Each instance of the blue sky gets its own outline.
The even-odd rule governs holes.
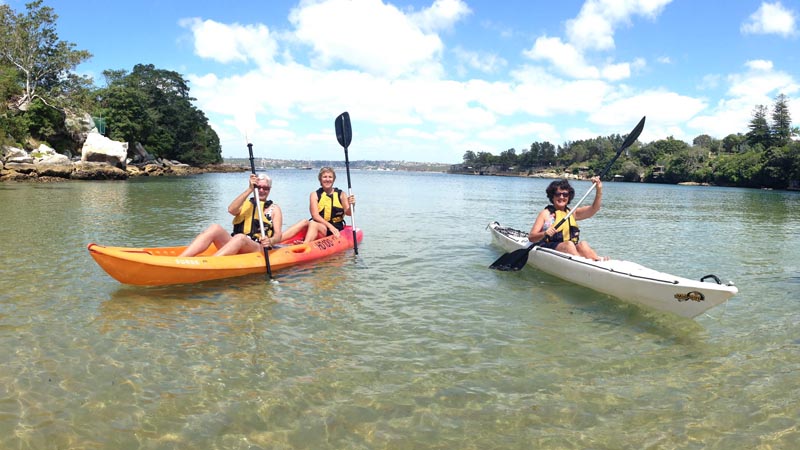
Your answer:
[[[458,163],[466,150],[498,153],[513,147],[519,153],[533,142],[549,141],[557,145],[568,141],[630,131],[643,115],[649,119],[640,140],[647,142],[671,136],[690,142],[701,133],[721,139],[730,133],[745,132],[755,105],[772,105],[777,94],[786,93],[795,125],[800,117],[800,63],[798,53],[800,1],[720,0],[615,0],[555,1],[440,0],[418,1],[387,0],[149,1],[45,0],[58,13],[58,36],[95,55],[77,68],[101,85],[103,69],[132,69],[136,63],[153,63],[157,68],[177,71],[190,82],[191,92],[221,138],[224,157],[247,156],[246,139],[252,142],[257,157],[297,159],[339,159],[344,155],[334,136],[334,118],[343,111],[350,112],[354,137],[348,152],[351,160],[368,159]],[[3,0],[19,13],[24,10],[24,1]]]

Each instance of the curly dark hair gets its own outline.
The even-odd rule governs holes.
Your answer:
[[[574,189],[566,179],[560,179],[550,183],[546,190],[547,197],[551,204],[553,203],[553,198],[555,194],[558,190],[567,190],[569,193],[569,199],[568,203],[574,199],[575,193]]]

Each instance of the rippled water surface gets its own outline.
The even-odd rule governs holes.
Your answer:
[[[352,185],[358,200],[356,223],[366,233],[357,257],[351,251],[314,264],[275,273],[277,284],[258,275],[188,286],[147,288],[119,285],[95,264],[85,248],[89,242],[128,246],[182,245],[211,222],[230,223],[225,207],[246,185],[246,174],[213,174],[184,178],[137,179],[124,182],[69,182],[54,184],[0,184],[0,448],[219,448],[474,449],[543,448],[800,448],[800,263],[800,195],[790,192],[606,183],[603,210],[582,224],[582,236],[603,254],[695,279],[711,273],[736,282],[741,292],[729,302],[692,321],[647,311],[533,271],[495,272],[486,267],[503,253],[490,245],[489,221],[526,229],[546,201],[544,190],[549,180],[352,171]],[[316,187],[316,171],[276,170],[271,198],[281,204],[288,224],[306,217],[307,193]],[[574,182],[579,199],[591,184]],[[344,170],[337,185],[347,188]]]

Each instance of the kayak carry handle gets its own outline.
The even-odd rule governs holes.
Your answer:
[[[722,284],[720,279],[715,275],[711,274],[710,274],[701,278],[700,281],[703,282],[707,279],[709,278],[713,278],[716,282],[718,284]]]

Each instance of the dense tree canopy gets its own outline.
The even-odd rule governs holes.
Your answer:
[[[26,5],[27,12],[17,15],[8,5],[0,4],[0,94],[4,100],[0,110],[0,144],[26,146],[30,138],[44,142],[64,153],[74,152],[78,144],[64,124],[68,112],[77,115],[82,112],[98,117],[107,125],[106,133],[111,139],[127,141],[131,153],[136,143],[142,144],[148,152],[157,157],[179,160],[194,165],[221,162],[221,149],[218,136],[209,125],[204,113],[193,106],[186,81],[176,72],[158,69],[151,65],[137,64],[130,73],[124,70],[109,70],[104,72],[107,87],[95,88],[90,79],[76,75],[72,70],[91,55],[86,51],[74,50],[74,44],[59,40],[55,30],[56,15],[50,7],[42,6],[42,0],[36,0]]]
[[[23,82],[21,95],[15,99],[15,106],[22,111],[26,111],[33,101],[37,98],[50,105],[64,105],[71,96],[65,95],[77,87],[85,86],[87,80],[70,72],[78,65],[92,56],[88,51],[74,49],[74,44],[59,40],[55,27],[57,16],[50,7],[42,6],[43,0],[36,0],[26,5],[28,11],[24,14],[15,14],[8,5],[0,5],[0,57],[17,69],[22,76]]]
[[[139,142],[153,155],[169,159],[175,159],[192,164],[212,163],[221,162],[221,150],[218,137],[210,127],[204,113],[193,106],[186,81],[176,72],[158,69],[151,65],[138,64],[130,74],[123,71],[104,71],[108,86],[97,91],[98,110],[107,124],[107,135],[113,139],[132,143]]]

